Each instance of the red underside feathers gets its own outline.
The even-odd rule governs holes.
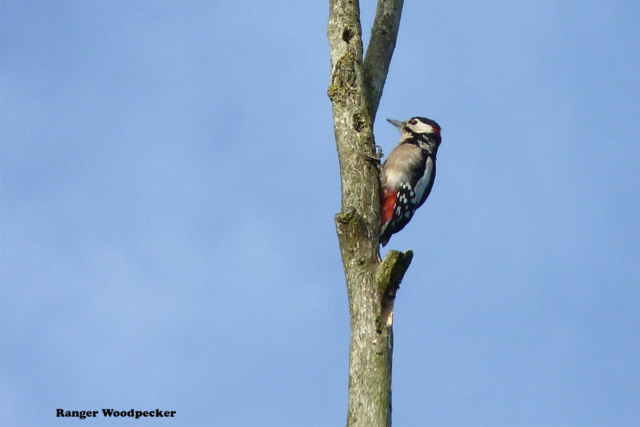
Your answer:
[[[395,206],[397,197],[397,192],[394,191],[392,192],[385,189],[383,191],[383,199],[381,205],[381,226],[383,226],[389,222],[393,216]]]

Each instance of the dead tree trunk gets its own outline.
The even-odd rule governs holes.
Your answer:
[[[348,291],[351,332],[349,374],[349,397],[347,426],[391,426],[391,376],[393,341],[392,322],[395,293],[411,261],[412,252],[389,251],[384,261],[380,262],[379,247],[380,205],[379,188],[379,161],[373,133],[373,125],[397,38],[403,0],[379,0],[371,38],[364,61],[358,0],[330,0],[328,34],[331,50],[331,75],[328,95],[332,103],[335,135],[340,166],[342,194],[341,211],[335,217],[337,231]]]

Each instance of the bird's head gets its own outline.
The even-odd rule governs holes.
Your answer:
[[[421,140],[426,142],[436,151],[441,142],[441,128],[439,124],[433,120],[423,117],[413,117],[404,122],[387,118],[388,121],[399,129],[401,133],[401,142],[404,140],[411,140],[415,139],[419,141]]]

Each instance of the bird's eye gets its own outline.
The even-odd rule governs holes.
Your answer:
[[[411,119],[409,122],[409,124],[414,125],[418,122],[417,121],[416,119]]]

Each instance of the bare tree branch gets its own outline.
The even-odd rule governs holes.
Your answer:
[[[390,250],[383,261],[378,265],[377,279],[379,288],[382,295],[382,314],[381,319],[386,326],[391,327],[393,323],[393,311],[396,294],[400,284],[406,272],[409,267],[413,257],[413,253],[410,249],[404,253],[393,250]]]
[[[374,122],[388,72],[389,67],[396,43],[404,0],[380,0],[378,3],[374,24],[372,28],[371,35],[364,62],[365,84],[365,88],[367,95],[369,111],[373,122]]]
[[[394,47],[385,46],[385,31],[391,31],[391,40],[395,45],[400,9],[396,6],[397,19],[389,16],[389,5],[398,1],[380,0],[373,32],[376,36],[376,48],[371,51],[370,86],[376,88],[373,94],[368,93],[363,61],[363,50],[358,0],[330,0],[330,13],[327,33],[330,44],[331,75],[328,93],[332,103],[335,135],[340,165],[342,193],[341,212],[335,215],[336,226],[348,291],[351,329],[349,378],[349,403],[347,426],[389,426],[391,422],[391,378],[392,332],[389,307],[393,307],[392,301],[400,281],[410,262],[410,257],[394,258],[387,262],[384,271],[393,272],[386,275],[380,270],[379,241],[380,212],[379,171],[372,126]],[[398,278],[396,263],[403,272]],[[397,24],[389,30],[389,22]]]

